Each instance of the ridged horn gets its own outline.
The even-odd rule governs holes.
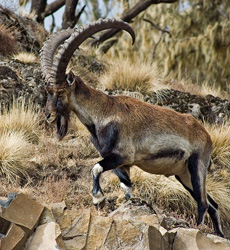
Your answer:
[[[68,39],[61,46],[59,50],[52,68],[53,68],[52,72],[48,73],[55,78],[51,80],[58,84],[62,84],[65,80],[65,73],[68,63],[72,56],[75,50],[88,38],[92,36],[97,32],[112,28],[124,30],[128,32],[131,36],[133,40],[133,44],[135,41],[135,34],[131,26],[127,23],[121,20],[116,19],[112,18],[113,19],[103,19],[105,20],[99,19],[99,20],[84,27],[79,29],[76,29]]]
[[[53,82],[54,77],[52,73],[53,73],[53,68],[52,70],[53,64],[53,60],[54,54],[56,50],[65,40],[69,38],[74,31],[74,29],[69,29],[63,30],[60,31],[55,33],[48,37],[43,46],[40,53],[41,63],[41,68],[43,76],[44,77],[46,82],[52,84]]]

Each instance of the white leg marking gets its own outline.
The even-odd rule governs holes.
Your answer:
[[[103,167],[98,163],[96,164],[95,165],[92,170],[92,173],[94,177],[95,177],[102,172],[103,172]]]
[[[132,187],[129,187],[125,185],[125,184],[121,182],[120,185],[122,189],[123,189],[125,194],[129,194],[131,198],[132,194]]]
[[[96,204],[100,204],[105,198],[101,192],[100,191],[94,196],[93,197],[93,203]]]

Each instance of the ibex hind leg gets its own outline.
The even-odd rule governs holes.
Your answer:
[[[194,199],[196,200],[198,207],[198,218],[197,223],[198,225],[202,223],[204,215],[208,208],[207,197],[206,199],[205,179],[205,175],[200,172],[199,167],[199,158],[198,154],[193,154],[189,157],[188,162],[188,168],[186,168],[184,172],[176,176],[176,177],[182,184],[191,194]]]
[[[176,177],[181,183],[190,193],[195,200],[196,200],[198,207],[198,220],[197,222],[198,226],[201,222],[202,223],[205,212],[208,211],[209,214],[212,220],[214,228],[216,234],[222,237],[223,237],[223,234],[221,228],[218,209],[218,205],[208,193],[206,193],[205,183],[206,181],[206,177],[205,168],[203,168],[203,172],[202,173],[199,169],[199,158],[198,154],[194,154],[189,158],[188,163],[188,170],[186,171],[182,174]]]
[[[129,176],[130,174],[129,172],[130,166],[126,165],[119,168],[113,170],[114,172],[118,177],[120,181],[120,185],[124,191],[126,200],[130,199],[132,195],[132,184]]]
[[[207,195],[206,192],[206,169],[202,162],[199,158],[199,154],[198,153],[194,153],[189,157],[188,162],[188,168],[191,178],[192,187],[194,195],[194,199],[196,200],[198,207],[198,216],[197,225],[201,224],[203,221],[204,215],[208,209]]]
[[[207,193],[208,203],[209,205],[208,212],[210,216],[213,223],[214,229],[216,234],[221,237],[224,237],[224,235],[221,228],[220,218],[219,216],[218,205],[211,196]]]

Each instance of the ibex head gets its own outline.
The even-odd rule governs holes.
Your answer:
[[[66,75],[66,69],[70,59],[76,49],[88,38],[92,36],[97,32],[112,28],[126,30],[132,37],[134,44],[135,38],[135,34],[130,25],[121,20],[113,19],[105,19],[103,20],[99,20],[80,29],[69,29],[60,31],[50,36],[46,41],[41,52],[41,66],[46,83],[47,97],[47,101],[45,110],[45,114],[48,122],[55,122],[56,120],[58,137],[61,139],[65,136],[68,128],[69,115],[71,110],[70,105],[70,96],[75,93],[77,81],[82,81],[71,72]],[[54,53],[59,46],[61,47],[58,51],[54,63],[53,61]]]

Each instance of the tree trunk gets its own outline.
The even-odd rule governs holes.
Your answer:
[[[62,28],[65,29],[69,27],[72,28],[75,26],[76,22],[75,16],[75,12],[78,2],[78,0],[66,0],[65,7],[65,11],[63,15],[63,17]]]
[[[45,11],[45,9],[47,4],[47,0],[32,0],[31,9],[30,13],[31,12],[35,12],[36,16],[36,21],[40,23],[43,23],[44,19],[43,14]]]

